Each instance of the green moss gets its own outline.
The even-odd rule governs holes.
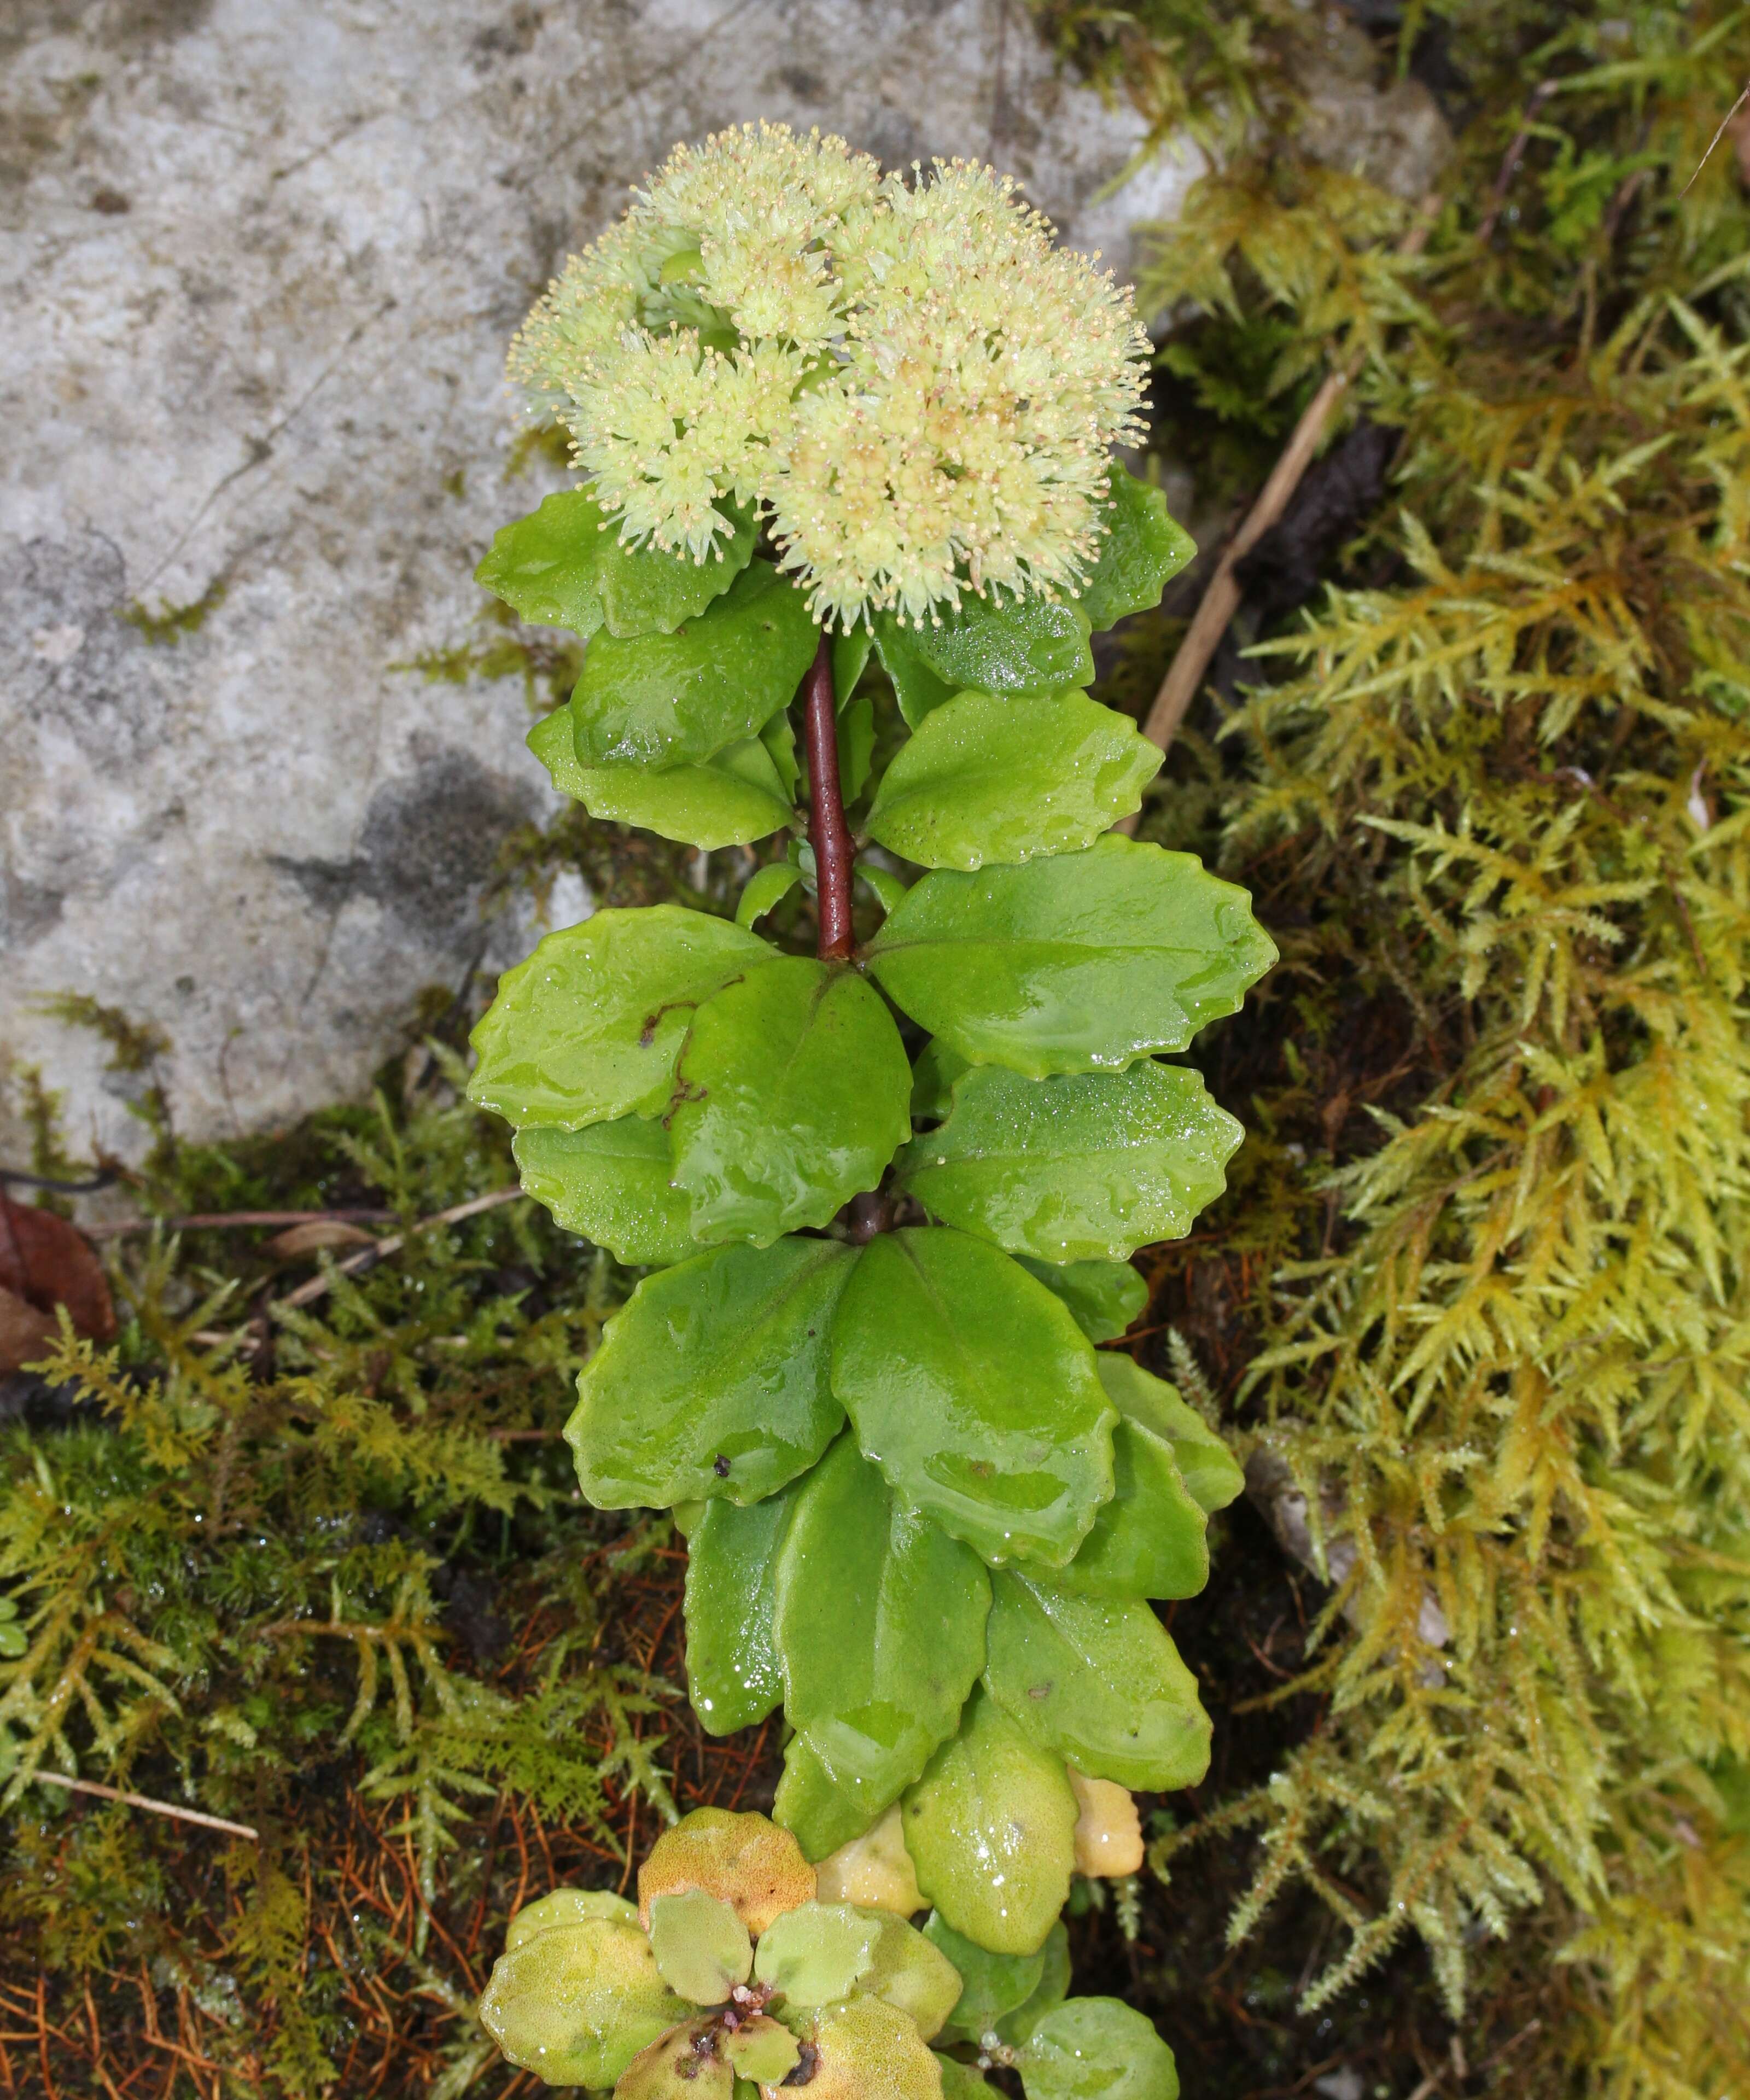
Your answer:
[[[154,1024],[138,1022],[118,1008],[105,1006],[88,995],[70,994],[55,995],[44,1002],[44,1012],[69,1026],[92,1030],[104,1042],[110,1053],[107,1069],[114,1073],[133,1075],[149,1073],[170,1046],[167,1035]]]
[[[1206,695],[1169,758],[1144,832],[1213,856],[1251,889],[1285,960],[1256,1005],[1214,1036],[1210,1080],[1254,1129],[1206,1245],[1160,1253],[1154,1313],[1192,1337],[1254,1438],[1285,1458],[1353,1566],[1287,1643],[1288,1674],[1263,1678],[1198,1642],[1199,1604],[1179,1608],[1175,1634],[1232,1682],[1228,1784],[1153,1851],[1175,1889],[1256,1846],[1230,1930],[1281,1945],[1276,1917],[1310,1899],[1330,1921],[1298,1974],[1298,2007],[1355,2004],[1378,1962],[1430,1968],[1475,2061],[1536,2018],[1510,2074],[1532,2090],[1648,2097],[1750,2089],[1750,1860],[1711,1780],[1750,1732],[1750,1479],[1742,1401],[1750,1073],[1741,814],[1750,802],[1742,665],[1749,644],[1749,212],[1735,160],[1702,156],[1750,69],[1750,20],[1736,7],[1503,5],[1437,11],[1465,124],[1426,253],[1399,254],[1410,208],[1301,154],[1292,124],[1297,31],[1267,7],[1160,3],[1124,10],[1047,9],[1079,55],[1153,90],[1152,65],[1175,73],[1163,117],[1218,82],[1223,34],[1259,56],[1251,91],[1280,128],[1232,146],[1154,248],[1145,293],[1176,316],[1159,448],[1200,469],[1200,502],[1244,504],[1262,472],[1209,427],[1235,418],[1208,377],[1270,349],[1267,405],[1359,351],[1354,407],[1403,432],[1391,487],[1317,554],[1324,580],[1305,608],[1236,635],[1259,645],[1223,704]],[[1532,86],[1559,81],[1509,167]],[[1382,82],[1436,17],[1379,48]],[[1277,1714],[1264,1769],[1240,1746]]]
[[[18,1069],[11,1077],[20,1122],[31,1136],[30,1171],[36,1176],[55,1180],[76,1180],[82,1177],[80,1168],[66,1149],[62,1125],[64,1096],[48,1088],[38,1067],[29,1066]]]
[[[299,1308],[285,1301],[349,1246],[288,1258],[265,1229],[205,1229],[116,1242],[113,1271],[124,1337],[111,1352],[69,1343],[0,1433],[0,1578],[31,1633],[28,1655],[0,1667],[0,1973],[45,1977],[44,2062],[68,2093],[90,2084],[86,2006],[110,2077],[158,2058],[143,2030],[178,2034],[236,2091],[309,2095],[357,2076],[361,2038],[393,2049],[419,2088],[478,2042],[469,2007],[511,1907],[554,1877],[617,1879],[628,1815],[672,1813],[661,1625],[637,1586],[667,1533],[599,1516],[576,1499],[558,1429],[571,1406],[572,1375],[629,1280],[520,1198],[442,1229],[412,1232],[403,1250]],[[455,1052],[435,1040],[371,1104],[326,1111],[289,1132],[224,1148],[172,1147],[136,1189],[148,1213],[372,1206],[409,1224],[515,1181],[503,1132],[458,1101]],[[29,1784],[39,1764],[251,1825],[258,1844]]]
[[[171,1116],[158,1061],[171,1049],[170,1038],[156,1024],[139,1022],[118,1008],[106,1006],[87,994],[55,995],[42,1002],[42,1011],[72,1028],[90,1031],[102,1041],[108,1052],[104,1068],[128,1111],[153,1134],[152,1162],[161,1164],[174,1152]],[[27,1081],[21,1096],[26,1118],[34,1118],[35,1148],[40,1154],[60,1149],[49,1121],[50,1097]]]
[[[162,603],[156,611],[149,610],[138,600],[125,609],[120,616],[139,632],[148,645],[174,645],[185,636],[198,633],[211,613],[224,602],[227,586],[215,580],[196,601],[179,606]]]
[[[568,433],[558,424],[540,424],[527,427],[519,433],[511,448],[503,476],[507,482],[525,475],[531,465],[539,463],[567,470],[572,467],[571,442]]]

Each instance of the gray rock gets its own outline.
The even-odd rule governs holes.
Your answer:
[[[1169,216],[1197,161],[1155,161],[1113,199],[1095,201],[1139,146],[1140,120],[1056,76],[1018,0],[11,0],[0,27],[0,1055],[64,1093],[71,1140],[136,1154],[143,1136],[95,1040],[44,1016],[45,996],[83,993],[164,1034],[159,1076],[185,1133],[223,1136],[356,1092],[429,987],[498,966],[530,942],[529,907],[483,915],[482,891],[506,831],[554,805],[522,740],[529,717],[518,682],[430,685],[405,668],[419,653],[467,639],[483,602],[469,575],[492,530],[544,492],[538,473],[506,485],[514,417],[500,375],[507,335],[562,256],[618,212],[625,188],[679,139],[760,115],[839,130],[893,164],[939,152],[986,157],[1017,174],[1078,245],[1121,250],[1132,219]],[[23,1136],[0,1115],[0,1159],[17,1163]]]
[[[1310,157],[1326,165],[1379,185],[1408,202],[1419,203],[1434,191],[1451,158],[1455,142],[1447,122],[1430,90],[1412,77],[1395,80],[1382,90],[1373,85],[1377,63],[1373,46],[1360,29],[1330,7],[1319,20],[1314,50],[1298,82],[1306,101],[1299,143]]]

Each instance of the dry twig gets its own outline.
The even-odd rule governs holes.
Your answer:
[[[103,1241],[160,1229],[170,1232],[200,1229],[227,1229],[253,1227],[288,1227],[316,1222],[376,1223],[392,1221],[398,1213],[379,1207],[315,1210],[242,1211],[183,1215],[165,1219],[150,1218],[84,1226],[80,1229],[89,1240]]]
[[[475,1215],[524,1196],[525,1191],[518,1185],[501,1189],[454,1206],[418,1221],[404,1233],[392,1234],[343,1260],[267,1307],[270,1314],[305,1306],[328,1292],[337,1276],[350,1274],[401,1250],[413,1236]]]
[[[1704,169],[1721,140],[1750,98],[1750,81],[1746,85],[1721,123],[1681,195],[1686,196]],[[1740,162],[1743,157],[1740,149]]]
[[[268,1302],[245,1327],[233,1330],[207,1329],[196,1330],[190,1339],[207,1348],[240,1343],[249,1354],[266,1347],[267,1318],[309,1304],[327,1293],[338,1277],[353,1274],[403,1249],[412,1237],[501,1206],[527,1193],[519,1185],[492,1191],[417,1221],[406,1232],[389,1235],[333,1264],[283,1297]],[[311,1214],[299,1214],[300,1222]]]
[[[124,1790],[54,1772],[38,1770],[29,1774],[28,1780],[82,1793],[167,1817],[259,1842],[259,1832],[256,1828]]]

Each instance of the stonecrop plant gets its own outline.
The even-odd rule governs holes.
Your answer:
[[[498,534],[479,577],[525,620],[569,627],[588,642],[575,690],[529,739],[556,783],[591,811],[708,850],[784,842],[751,873],[734,921],[673,905],[597,911],[507,973],[474,1038],[474,1099],[511,1121],[523,1185],[567,1228],[650,1270],[584,1368],[568,1434],[584,1492],[598,1507],[671,1509],[690,1546],[685,1602],[690,1696],[705,1727],[727,1734],[782,1708],[788,1733],[774,1815],[847,1898],[888,1875],[977,1949],[1029,1959],[1047,1943],[1076,1870],[1129,1872],[1141,1856],[1127,1790],[1183,1788],[1206,1769],[1210,1723],[1151,1601],[1193,1595],[1206,1579],[1206,1518],[1240,1490],[1234,1460],[1175,1390],[1101,1344],[1141,1310],[1135,1249],[1187,1233],[1242,1136],[1191,1069],[1163,1061],[1239,1002],[1275,957],[1241,891],[1184,855],[1112,835],[1161,762],[1128,719],[1090,700],[1091,631],[1152,605],[1192,549],[1159,496],[1112,457],[1135,429],[1145,347],[1126,295],[981,168],[942,164],[903,181],[835,141],[761,126],[677,152],[619,225],[562,273],[516,342],[512,368],[570,431],[585,481]]]

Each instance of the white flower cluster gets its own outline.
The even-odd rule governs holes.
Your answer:
[[[1097,552],[1098,511],[1110,448],[1138,435],[1148,345],[1126,292],[1080,256],[1054,247],[1051,225],[990,169],[955,160],[904,179],[834,138],[760,124],[677,148],[620,222],[563,269],[515,340],[510,372],[571,432],[576,462],[626,540],[703,559],[730,525],[725,504],[756,506],[820,620],[848,626],[868,611],[890,607],[915,623],[972,593],[1073,592]]]

